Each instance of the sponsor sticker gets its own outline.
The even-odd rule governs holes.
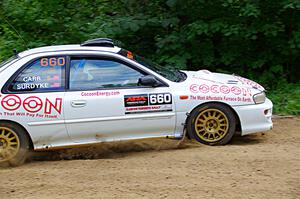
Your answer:
[[[148,95],[146,94],[141,94],[137,95],[125,95],[124,98],[125,107],[129,107],[142,106],[148,106],[149,104]]]
[[[120,95],[120,92],[118,91],[94,91],[90,92],[81,92],[81,96],[87,97],[102,96],[107,96],[105,97],[111,96],[115,96]]]
[[[243,102],[252,102],[252,97],[251,97],[237,96],[239,97],[234,96],[232,97],[224,95],[225,96],[218,96],[202,95],[203,96],[195,95],[190,95],[190,99],[193,100],[211,101],[226,101]]]
[[[172,95],[169,93],[154,93],[150,94],[145,94],[129,95],[125,95],[124,98],[124,105],[126,109],[125,114],[139,113],[156,112],[168,111],[172,111]]]
[[[243,77],[237,76],[234,77],[241,82],[243,84],[249,85],[258,89],[263,89],[263,87],[257,83],[253,81]]]
[[[208,93],[219,94],[217,93],[226,94],[231,94],[238,95],[247,96],[251,97],[252,95],[251,89],[247,88],[241,88],[236,86],[220,85],[211,85],[203,84],[199,85],[197,84],[194,84],[190,85],[190,90],[191,92],[196,94],[198,93],[202,93],[206,94]]]
[[[2,109],[3,107],[3,112],[0,112],[0,115],[9,116],[24,116],[28,117],[49,118],[57,118],[62,112],[63,101],[62,98],[53,98],[55,99],[42,98],[35,96],[30,96],[24,99],[22,99],[17,95],[11,94],[3,97],[3,99],[1,95],[0,105]]]

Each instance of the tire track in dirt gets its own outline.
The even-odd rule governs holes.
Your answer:
[[[206,146],[187,140],[180,144],[176,141],[162,139],[122,142],[112,144],[106,143],[92,148],[68,150],[35,154],[35,158],[23,166],[15,168],[0,168],[0,198],[6,199],[31,198],[70,198],[74,199],[81,198],[292,198],[300,198],[300,118],[274,119],[274,129],[266,133],[259,133],[243,137],[235,137],[230,145],[214,147]]]

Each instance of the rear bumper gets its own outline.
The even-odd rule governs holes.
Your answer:
[[[245,135],[253,133],[265,131],[270,130],[273,128],[272,117],[272,110],[273,106],[272,102],[268,99],[266,99],[265,103],[261,104],[250,105],[244,106],[239,106],[233,107],[234,109],[238,115],[241,123],[241,135]]]

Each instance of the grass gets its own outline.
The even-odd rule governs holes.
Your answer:
[[[274,90],[270,90],[267,94],[268,98],[270,98],[272,101],[274,105],[273,111],[275,114],[286,115],[300,115],[300,84],[283,84],[283,85]]]

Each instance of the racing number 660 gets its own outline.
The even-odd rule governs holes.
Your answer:
[[[164,93],[160,94],[151,94],[149,95],[150,101],[150,105],[163,104],[171,104],[172,102],[172,97],[170,93]]]
[[[45,67],[48,66],[53,66],[51,67],[58,66],[64,66],[65,64],[65,59],[64,57],[60,57],[56,58],[57,57],[54,57],[50,58],[42,58],[40,62],[41,66]]]

